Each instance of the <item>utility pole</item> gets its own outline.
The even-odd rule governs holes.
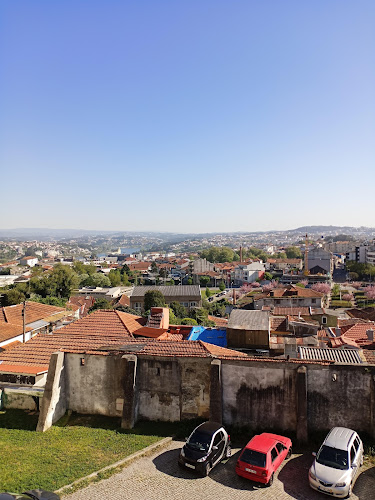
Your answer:
[[[23,343],[25,343],[25,323],[26,307],[26,300],[24,300],[23,303],[23,309],[22,313],[23,319]]]

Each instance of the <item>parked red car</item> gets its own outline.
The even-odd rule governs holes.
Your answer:
[[[242,451],[236,465],[236,473],[239,475],[252,481],[259,482],[269,486],[273,483],[274,474],[285,458],[289,458],[292,453],[292,442],[289,438],[274,434],[267,433],[263,433],[253,437],[248,443]]]

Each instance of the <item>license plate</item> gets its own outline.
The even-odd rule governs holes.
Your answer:
[[[195,469],[195,466],[191,464],[187,463],[185,463],[185,466],[192,469]]]
[[[319,490],[326,493],[331,493],[332,495],[332,489],[326,488],[319,486],[318,485],[318,490]]]
[[[256,474],[256,471],[248,468],[245,468],[245,471],[255,474]]]

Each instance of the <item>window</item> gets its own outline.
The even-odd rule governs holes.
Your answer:
[[[282,301],[278,299],[274,302],[276,302],[276,304],[280,304],[281,302]]]
[[[360,444],[359,439],[360,438],[356,437],[354,442],[353,445],[355,449],[356,453],[357,452]]]
[[[316,299],[313,299],[311,300],[312,304],[316,304]]]
[[[190,307],[194,307],[198,304],[196,302],[190,302]]]
[[[222,433],[220,432],[218,433],[217,433],[214,439],[213,445],[216,446],[221,442],[222,438]]]
[[[271,456],[272,462],[278,457],[278,453],[276,449],[277,448],[273,448],[271,451]]]
[[[327,324],[327,317],[323,316],[322,319],[322,324]]]
[[[355,458],[356,452],[355,447],[354,449],[354,445],[351,447],[350,454],[351,463],[353,463]]]
[[[283,447],[282,443],[277,443],[276,446],[276,448],[279,454],[284,450],[284,445]]]

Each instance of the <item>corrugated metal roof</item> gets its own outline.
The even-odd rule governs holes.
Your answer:
[[[232,328],[250,330],[269,330],[269,312],[260,310],[247,310],[235,309],[231,312],[228,324],[228,328]]]
[[[357,350],[353,349],[338,349],[320,348],[299,346],[298,349],[300,359],[306,360],[327,361],[333,361],[338,363],[353,364],[362,364],[362,361]]]
[[[144,297],[145,293],[149,291],[160,291],[165,297],[184,296],[200,297],[200,285],[179,285],[177,286],[139,286],[135,287],[132,293],[131,297]]]
[[[27,326],[33,330],[41,328],[49,325],[49,323],[43,320],[37,320],[37,321],[30,323]]]

